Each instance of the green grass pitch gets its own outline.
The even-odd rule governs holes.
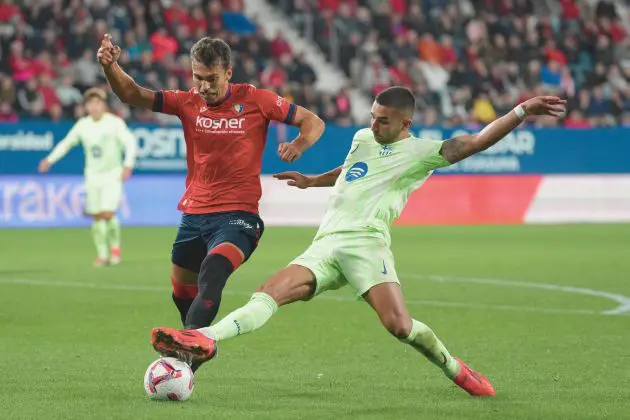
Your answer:
[[[630,225],[571,225],[567,226],[430,227],[393,229],[393,248],[398,271],[412,315],[430,325],[451,351],[492,380],[499,394],[493,399],[480,400],[468,397],[419,354],[388,336],[366,304],[353,300],[350,290],[342,290],[308,303],[298,303],[282,309],[261,331],[221,343],[219,357],[199,371],[192,399],[184,403],[155,403],[146,399],[141,381],[147,365],[157,357],[149,345],[149,330],[155,326],[178,326],[178,314],[170,300],[169,265],[174,228],[123,228],[123,265],[104,269],[92,269],[93,252],[89,230],[0,230],[0,281],[0,419],[176,418],[231,419],[419,418],[424,419],[533,419],[630,418]],[[257,285],[309,245],[314,229],[268,228],[254,257],[230,279],[219,316],[243,304]]]

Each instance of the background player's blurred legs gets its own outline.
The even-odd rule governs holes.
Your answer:
[[[100,213],[93,216],[92,232],[93,240],[97,253],[97,258],[95,262],[94,261],[94,266],[101,267],[105,265],[109,256],[108,248],[107,233],[107,221],[101,218]]]
[[[428,326],[410,317],[405,304],[401,289],[399,284],[390,282],[376,285],[363,295],[364,299],[368,302],[377,313],[383,325],[390,333],[401,341],[409,344],[442,370],[451,379],[456,378],[460,370],[459,364],[450,354],[443,344]]]
[[[312,296],[315,290],[315,276],[309,269],[298,265],[291,265],[278,272],[257,289],[247,304],[227,315],[213,326],[198,330],[205,335],[218,341],[244,334],[256,330],[266,323],[277,310],[278,306],[285,305],[300,300],[307,300]]]
[[[121,256],[120,249],[120,226],[117,217],[113,211],[106,211],[99,213],[98,218],[104,223],[106,231],[105,240],[105,245],[108,249],[109,263],[113,265],[119,265]]]

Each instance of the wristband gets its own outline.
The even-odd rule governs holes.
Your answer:
[[[519,104],[519,105],[514,108],[513,110],[518,118],[522,121],[528,116],[528,115],[523,106]]]

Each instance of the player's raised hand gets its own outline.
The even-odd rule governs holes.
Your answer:
[[[113,44],[111,34],[105,34],[102,39],[100,48],[98,49],[97,56],[99,63],[104,67],[109,67],[117,61],[120,55],[121,51],[120,47]]]
[[[552,96],[539,96],[530,99],[521,104],[523,108],[528,115],[546,115],[556,117],[562,116],[566,110],[567,101],[558,97]]]
[[[292,143],[285,142],[278,145],[278,153],[281,159],[286,162],[293,162],[301,157],[302,151],[296,144]]]
[[[51,166],[50,162],[46,159],[42,159],[39,163],[38,167],[38,171],[41,173],[47,173]]]
[[[292,171],[284,172],[272,175],[273,177],[279,180],[288,180],[286,185],[297,187],[301,189],[305,189],[311,186],[311,178],[304,175],[298,172]]]

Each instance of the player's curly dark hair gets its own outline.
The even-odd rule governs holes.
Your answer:
[[[213,67],[220,66],[227,70],[231,63],[231,50],[228,44],[223,40],[216,38],[204,37],[198,41],[192,46],[190,54],[192,59],[207,67]]]

